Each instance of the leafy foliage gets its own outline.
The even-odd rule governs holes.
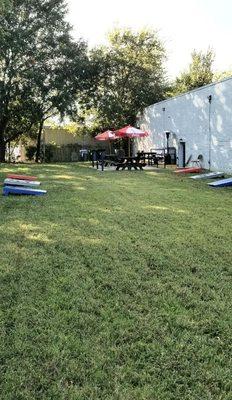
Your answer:
[[[155,32],[145,30],[134,34],[130,29],[121,30],[117,28],[108,35],[108,46],[98,46],[90,52],[90,77],[91,75],[90,86],[84,95],[84,103],[96,117],[92,124],[97,120],[94,128],[100,127],[105,128],[114,128],[127,123],[135,124],[137,113],[146,106],[162,99],[163,97],[163,88],[165,79],[163,65],[165,54],[163,46]]]
[[[32,161],[34,159],[36,152],[36,146],[32,145],[28,145],[27,147],[26,145],[26,158],[30,161]]]
[[[214,81],[216,81],[231,77],[232,77],[232,70],[227,70],[223,71],[214,73]]]
[[[203,86],[212,82],[213,80],[213,75],[212,66],[214,59],[214,52],[209,49],[205,54],[202,52],[197,52],[195,49],[192,54],[192,61],[189,67],[189,71],[184,72],[178,77],[176,79],[173,86],[169,91],[168,95],[177,95],[196,88]]]
[[[75,96],[80,87],[84,74],[84,65],[87,61],[86,52],[86,44],[81,40],[77,42],[73,41],[70,35],[70,25],[65,21],[66,7],[64,0],[44,0],[39,2],[35,0],[14,0],[11,7],[1,16],[0,69],[0,144],[4,144],[25,132],[29,131],[34,124],[38,124],[45,120],[55,113],[59,113],[63,117],[65,113],[72,114],[75,110]]]
[[[9,9],[10,6],[11,8],[12,2],[11,0],[0,0],[0,14],[4,13],[7,9]]]

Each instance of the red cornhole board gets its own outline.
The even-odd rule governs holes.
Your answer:
[[[191,167],[187,168],[184,168],[175,170],[174,172],[178,174],[178,173],[182,174],[183,173],[198,173],[202,172],[202,168],[200,167]]]
[[[22,180],[26,180],[33,181],[37,180],[37,177],[33,176],[21,175],[11,174],[9,174],[8,173],[7,178]]]

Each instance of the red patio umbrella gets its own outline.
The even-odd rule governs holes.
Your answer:
[[[95,135],[95,140],[102,141],[110,140],[114,140],[118,138],[116,137],[114,132],[109,130],[108,130],[104,132],[99,134],[96,137]]]
[[[116,137],[127,138],[129,139],[128,145],[128,152],[130,156],[130,138],[136,138],[145,137],[149,136],[149,133],[145,131],[143,131],[137,128],[136,128],[129,125],[124,127],[119,129],[120,130],[115,131],[115,135]]]
[[[108,130],[95,136],[95,140],[100,141],[109,141],[109,146],[110,152],[111,154],[111,148],[110,141],[116,140],[117,138],[114,132],[110,130]]]

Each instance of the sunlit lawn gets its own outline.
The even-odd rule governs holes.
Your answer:
[[[6,400],[48,399],[61,400],[179,400],[232,399],[231,378],[231,277],[232,191],[228,189],[210,189],[205,182],[196,182],[175,175],[170,171],[99,172],[91,169],[88,165],[60,164],[43,166],[0,166],[1,181],[9,171],[38,175],[48,193],[46,197],[0,197],[1,222],[0,227],[0,305],[1,309],[0,398]]]

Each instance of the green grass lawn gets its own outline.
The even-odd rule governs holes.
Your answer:
[[[0,197],[0,335],[0,398],[4,400],[44,399],[49,400],[179,400],[232,399],[231,376],[231,277],[232,191],[228,189],[210,189],[205,182],[195,182],[185,177],[176,176],[169,171],[98,172],[87,165],[67,164],[39,166],[0,166],[1,181],[9,171],[38,175],[48,193],[45,197]]]

